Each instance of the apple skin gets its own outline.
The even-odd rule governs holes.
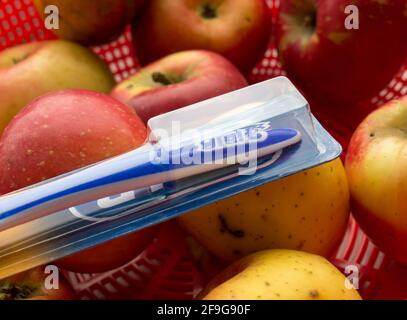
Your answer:
[[[33,184],[103,160],[137,148],[144,143],[147,135],[147,130],[145,126],[132,109],[115,100],[109,96],[96,92],[81,90],[66,90],[47,94],[35,100],[20,112],[6,129],[0,140],[0,194],[5,194]],[[137,256],[154,237],[154,228],[138,234],[133,234],[90,249],[61,262],[61,266],[78,271],[91,273],[109,270],[119,266]]]
[[[132,109],[104,94],[83,90],[66,90],[50,93],[35,100],[21,111],[5,130],[0,140],[0,194],[5,194],[25,187],[126,152],[135,149],[144,143],[147,135],[145,126]]]
[[[23,272],[7,278],[0,280],[0,300],[74,300],[78,299],[72,288],[60,272],[59,276],[59,289],[47,289],[44,285],[46,277],[50,275],[45,272],[44,267],[36,267],[36,268]],[[24,296],[20,297],[15,297],[16,293],[20,291],[23,287],[33,292],[20,292]]]
[[[269,10],[264,0],[226,0],[222,1],[214,0],[149,0],[144,10],[134,25],[133,34],[138,56],[143,65],[149,63],[172,53],[185,50],[200,49],[213,51],[222,54],[244,72],[250,71],[265,51],[270,37],[271,27],[271,20]]]
[[[152,117],[202,101],[247,86],[247,82],[242,74],[227,60],[220,55],[212,52],[199,50],[193,50],[172,54],[143,68],[135,75],[114,88],[111,95],[120,101],[132,107],[145,123]]]
[[[277,32],[277,39],[280,56],[285,70],[294,83],[302,90],[306,96],[332,106],[340,110],[349,109],[356,104],[374,96],[389,83],[403,64],[407,56],[407,43],[405,39],[407,24],[405,1],[399,0],[374,1],[368,0],[347,0],[313,1],[283,0],[281,4]],[[346,30],[344,21],[349,15],[345,13],[345,7],[353,4],[359,8],[360,30]]]
[[[324,258],[319,256],[303,252],[290,250],[264,250],[248,256],[234,263],[216,277],[212,281],[201,295],[204,300],[362,300],[356,289],[347,289],[345,285],[345,276],[333,265]]]
[[[82,89],[93,90],[108,93],[115,84],[113,76],[106,65],[94,54],[86,48],[71,42],[59,40],[51,41],[35,42],[14,47],[0,52],[0,135],[4,128],[23,107],[34,99],[51,91],[65,89]]]
[[[77,42],[86,45],[96,45],[105,43],[115,39],[134,18],[144,4],[145,0],[51,0],[34,0],[35,5],[42,18],[46,16],[44,10],[48,5],[55,5],[59,8],[60,22],[59,29],[53,31],[60,38]]]
[[[305,251],[327,257],[332,255],[342,240],[348,225],[349,215],[349,193],[345,170],[340,158],[333,161],[279,180],[266,184],[204,207],[177,218],[178,223],[199,243],[218,258],[226,262],[234,261],[251,253],[267,249],[277,249],[281,248]]]
[[[399,100],[392,101],[372,113],[363,121],[354,134],[349,145],[346,161],[346,169],[350,187],[352,212],[360,225],[366,233],[380,249],[403,264],[407,264],[407,168],[405,164],[407,160],[407,145],[406,140],[407,120],[407,95]]]

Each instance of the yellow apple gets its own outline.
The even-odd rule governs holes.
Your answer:
[[[14,47],[0,52],[0,134],[13,117],[26,105],[34,99],[48,92],[61,89],[85,89],[108,93],[112,88],[114,84],[113,76],[103,61],[88,49],[72,42],[60,40],[51,41],[35,42]]]
[[[181,225],[199,242],[210,251],[223,260],[231,261],[254,252],[267,249],[295,249],[326,256],[330,255],[337,246],[342,238],[347,225],[349,214],[349,192],[345,173],[341,160],[338,159],[332,162],[268,184],[205,207],[179,218]]]
[[[407,133],[407,95],[402,98],[391,102],[369,115],[357,129],[353,136],[347,153],[346,166],[350,187],[352,212],[359,223],[367,234],[383,251],[403,264],[407,264]]]
[[[267,250],[246,257],[236,262],[215,278],[202,295],[204,300],[362,300],[359,294],[340,271],[323,257],[303,252],[288,250]]]

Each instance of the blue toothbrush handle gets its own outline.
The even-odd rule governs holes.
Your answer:
[[[261,134],[255,134],[255,150],[252,150],[253,140],[246,139],[247,128],[241,129],[206,140],[200,140],[198,144],[184,141],[177,147],[165,147],[148,144],[138,149],[115,158],[70,173],[13,193],[0,197],[0,231],[62,210],[88,202],[128,191],[172,181],[207,172],[223,167],[237,164],[237,157],[247,153],[252,159],[276,152],[301,140],[301,136],[298,131],[291,129],[274,129],[263,127]]]
[[[164,178],[169,166],[155,165],[149,161],[150,149],[143,147],[116,158],[63,175],[4,196],[0,197],[0,230],[36,219],[42,216],[60,211],[73,206],[127,191],[136,189],[148,183],[143,177],[149,177],[148,181],[152,185]]]

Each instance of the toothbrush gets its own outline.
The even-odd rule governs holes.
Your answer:
[[[246,162],[255,161],[260,158],[274,153],[301,141],[301,135],[299,131],[289,128],[273,129],[268,122],[260,122],[256,124],[230,131],[225,134],[217,134],[207,138],[197,137],[164,139],[157,142],[150,142],[139,148],[125,154],[55,178],[4,196],[0,197],[0,231],[31,221],[56,212],[88,202],[116,194],[177,180],[213,171],[225,167],[241,164],[242,158]]]

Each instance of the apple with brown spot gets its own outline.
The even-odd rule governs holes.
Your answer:
[[[349,216],[349,192],[344,168],[340,159],[336,160],[276,181],[266,184],[204,207],[177,218],[182,227],[205,248],[210,252],[223,261],[230,262],[257,251],[268,249],[292,249],[304,251],[328,257],[336,250],[342,239],[347,228]]]
[[[51,93],[37,99],[24,108],[14,119],[6,129],[0,140],[0,194],[5,194],[39,182],[135,149],[144,143],[147,135],[146,127],[132,109],[109,96],[96,92],[81,90],[66,90]],[[114,240],[99,247],[92,248],[75,256],[67,258],[60,263],[66,268],[83,272],[97,272],[109,270],[119,266],[135,257],[153,238],[156,232],[152,229]]]

